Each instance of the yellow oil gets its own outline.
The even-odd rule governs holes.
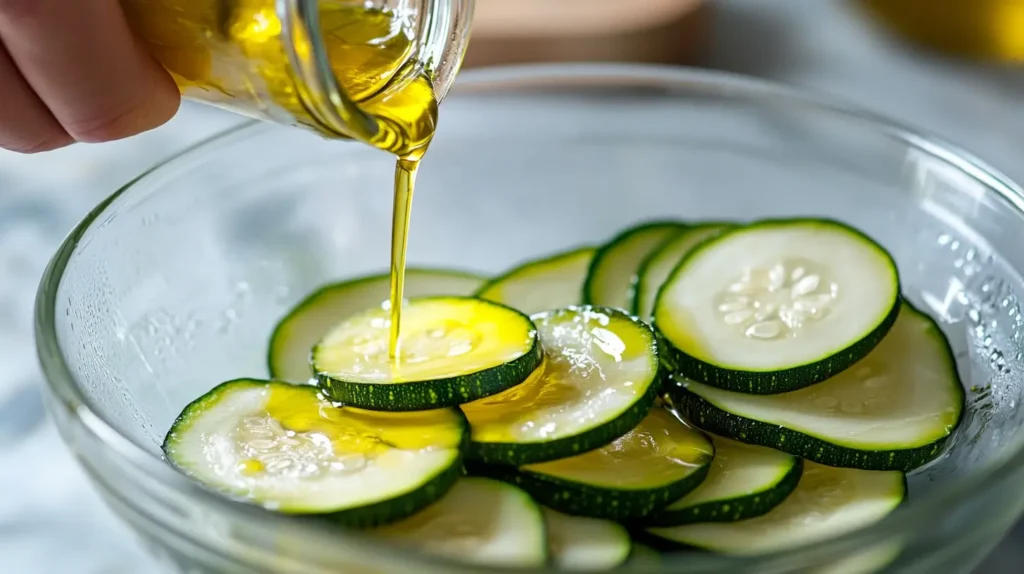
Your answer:
[[[1024,0],[859,0],[871,16],[907,40],[940,52],[976,59],[1006,62],[1024,62]]]
[[[301,85],[292,77],[282,23],[276,12],[276,0],[121,0],[130,23],[157,59],[170,71],[183,95],[272,121],[302,125],[321,131],[326,129],[308,109]],[[409,60],[415,43],[404,19],[389,11],[369,7],[361,0],[320,0],[321,35],[336,79],[347,95],[374,119],[375,130],[364,130],[357,121],[350,124],[351,136],[397,156],[394,192],[390,301],[392,332],[388,355],[393,363],[397,361],[408,235],[414,186],[419,163],[434,134],[437,118],[437,101],[428,75]]]
[[[295,433],[314,433],[329,437],[335,454],[357,454],[372,458],[390,449],[417,451],[427,448],[457,448],[461,438],[457,417],[448,409],[408,412],[377,412],[347,407],[339,408],[326,403],[307,387],[280,384],[271,387],[266,405],[267,414],[284,428]]]

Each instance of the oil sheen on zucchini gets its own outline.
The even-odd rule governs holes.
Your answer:
[[[763,516],[740,521],[696,524],[646,530],[664,546],[694,547],[729,554],[750,555],[787,549],[835,537],[880,521],[893,511],[904,500],[906,493],[905,478],[901,472],[834,468],[807,462],[795,491],[775,508]]]
[[[669,343],[666,355],[676,370],[686,377],[729,390],[759,394],[787,392],[818,383],[847,368],[872,350],[891,328],[899,308],[900,284],[895,262],[884,249],[865,235],[840,223],[826,220],[781,220],[760,222],[728,231],[699,245],[682,260],[658,293],[653,320],[661,336]]]
[[[594,248],[586,247],[565,252],[522,264],[487,283],[477,293],[478,297],[507,305],[529,315],[558,308],[581,304],[583,286],[591,262],[596,252]]]
[[[643,261],[637,272],[637,279],[632,306],[633,313],[645,321],[651,320],[658,292],[682,258],[699,244],[729,228],[731,224],[719,223],[704,223],[685,228],[674,235]]]
[[[483,471],[519,485],[544,505],[568,514],[613,520],[629,520],[641,518],[661,509],[696,488],[706,477],[714,452],[712,444],[703,433],[684,424],[664,408],[654,408],[636,427],[602,448],[559,460],[522,466],[518,470],[494,467]]]
[[[563,570],[574,571],[595,571],[612,569],[624,563],[630,555],[632,543],[629,533],[624,527],[614,522],[598,519],[568,515],[543,507],[542,508],[548,533],[548,542],[551,559],[554,565]]]
[[[585,306],[556,310],[533,316],[546,357],[542,365],[525,383],[498,394],[461,406],[471,424],[472,438],[468,458],[494,464],[519,465],[561,458],[602,446],[625,433],[646,416],[660,388],[661,378],[656,339],[648,326],[618,310]]]
[[[965,397],[951,350],[938,325],[925,314],[904,303],[894,326],[883,342],[862,360],[826,381],[808,388],[777,395],[761,396],[727,391],[694,382],[670,386],[673,403],[687,418],[706,430],[748,443],[771,447],[824,464],[867,469],[908,471],[936,458],[961,420]]]
[[[288,514],[324,514],[346,525],[372,526],[409,516],[440,498],[461,474],[461,452],[468,434],[464,417],[456,409],[442,409],[412,413],[385,413],[332,406],[320,397],[316,387],[243,379],[223,383],[185,408],[168,433],[162,448],[168,460],[183,472],[214,489],[244,501]]]
[[[756,517],[765,514],[789,496],[799,481],[803,466],[800,458],[765,447],[744,444],[718,436],[711,436],[715,454],[707,478],[694,490],[651,517],[644,520],[645,524],[656,526],[671,526],[702,522],[728,522]]]
[[[316,290],[291,309],[275,328],[269,343],[268,363],[271,379],[304,383],[314,377],[310,364],[310,351],[320,338],[340,322],[367,309],[381,306],[389,298],[390,274],[380,274],[327,285]],[[433,269],[408,268],[406,272],[405,293],[406,298],[445,295],[464,296],[475,292],[483,283],[482,278],[462,272]]]
[[[401,545],[475,565],[497,567],[541,567],[548,560],[548,543],[545,518],[540,507],[522,490],[512,485],[489,479],[476,477],[463,477],[438,501],[405,520],[383,526],[372,531],[375,535]]]
[[[528,317],[506,306],[470,297],[435,297],[409,300],[403,311],[397,364],[392,364],[388,355],[390,329],[389,312],[384,309],[372,309],[351,317],[333,328],[313,349],[312,363],[322,389],[329,399],[348,405],[375,410],[407,411],[457,405],[497,393],[519,384],[541,363],[542,352],[534,324]]]
[[[667,221],[645,223],[625,230],[599,249],[590,264],[583,290],[583,303],[630,310],[632,306],[637,278],[637,271],[644,260],[671,237],[684,229],[684,223]]]

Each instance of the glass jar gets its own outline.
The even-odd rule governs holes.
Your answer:
[[[357,139],[402,155],[393,132],[404,130],[395,123],[435,120],[437,102],[443,99],[459,70],[469,35],[474,0],[120,0],[130,24],[154,56],[169,70],[184,96],[273,123],[305,127],[326,136]]]

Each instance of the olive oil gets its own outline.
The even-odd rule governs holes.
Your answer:
[[[335,107],[347,127],[344,134],[332,133],[317,114],[301,82],[295,80],[290,51],[312,51],[312,44],[287,31],[278,13],[277,0],[121,0],[130,23],[157,59],[170,71],[183,95],[267,120],[309,127],[330,136],[348,136],[396,155],[391,265],[391,336],[389,355],[393,363],[397,360],[411,204],[418,166],[434,134],[437,118],[437,100],[428,73],[412,58],[414,33],[400,14],[367,6],[363,0],[320,0],[318,16],[321,36],[334,77],[347,96],[371,121],[356,121],[342,104]]]

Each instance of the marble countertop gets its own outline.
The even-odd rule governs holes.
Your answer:
[[[173,151],[238,121],[236,117],[203,106],[189,105],[167,126],[129,140],[99,145],[81,145],[38,156],[21,156],[0,151],[0,326],[0,486],[0,549],[5,571],[32,574],[151,573],[156,567],[93,493],[57,435],[44,410],[32,338],[32,305],[39,274],[64,235],[92,206],[136,174]],[[985,68],[934,58],[907,48],[879,33],[842,0],[721,0],[710,63],[715,67],[768,77],[826,92],[932,131],[957,142],[1018,180],[1024,180],[1024,102],[1024,70]],[[1024,560],[1024,529],[1019,530],[980,570],[987,573],[1014,572]]]

